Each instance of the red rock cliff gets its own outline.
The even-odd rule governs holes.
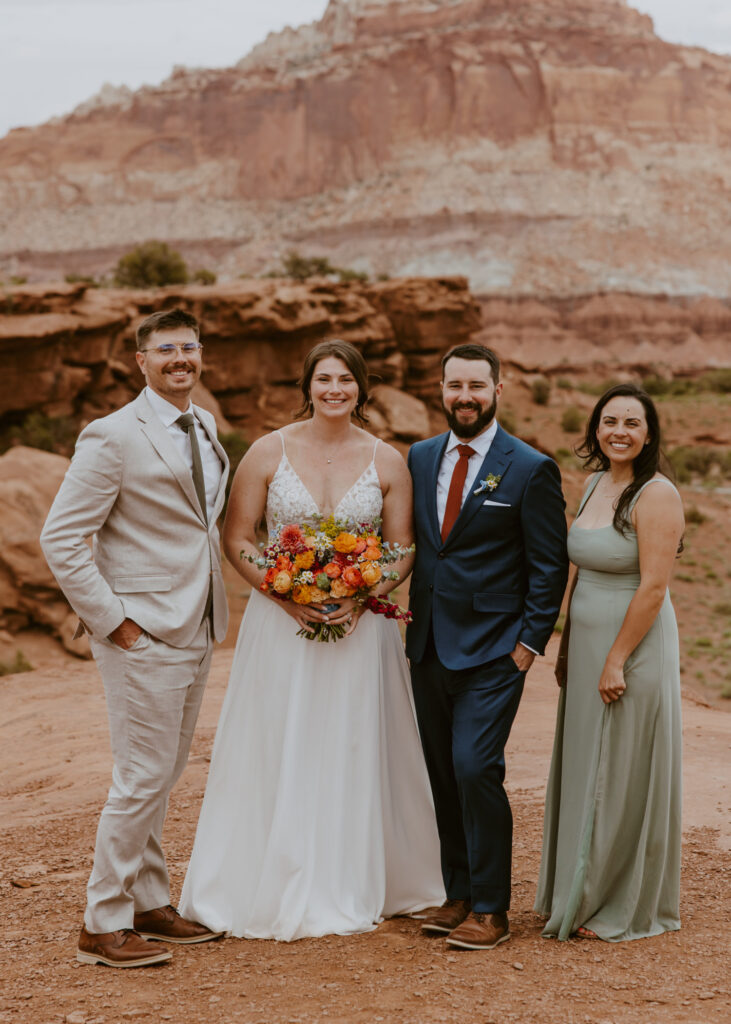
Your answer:
[[[67,117],[35,129],[17,129],[0,142],[0,256],[5,273],[43,274],[107,269],[126,246],[154,236],[174,241],[195,261],[213,264],[226,274],[261,273],[291,246],[376,273],[466,273],[477,292],[574,293],[608,288],[649,292],[725,294],[728,284],[731,168],[723,153],[731,138],[731,59],[664,43],[654,36],[650,19],[617,0],[332,0],[321,22],[271,37],[235,67],[224,71],[177,70],[161,87],[106,92]]]

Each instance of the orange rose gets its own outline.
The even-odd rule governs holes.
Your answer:
[[[289,558],[285,555],[279,555],[276,560],[276,563],[275,567],[277,571],[282,571],[289,572],[293,569],[292,563]]]
[[[341,532],[335,539],[333,545],[335,550],[340,553],[350,553],[355,549],[357,542],[357,538],[352,534],[345,532]]]
[[[380,579],[382,575],[382,571],[380,566],[374,562],[367,562],[361,569],[361,574],[366,585],[370,587],[375,585]]]
[[[309,603],[314,604],[321,603],[329,600],[330,595],[328,591],[323,590],[316,586],[312,586],[308,588],[309,590]]]
[[[323,570],[330,579],[337,579],[341,574],[342,570],[340,565],[335,562],[330,562],[325,565]]]
[[[275,591],[280,594],[287,594],[292,585],[292,577],[288,571],[279,571],[276,576],[273,582],[273,586]]]
[[[309,604],[311,596],[310,593],[310,587],[305,585],[296,585],[292,592],[292,600],[296,603],[302,605]]]
[[[276,568],[272,567],[267,570],[265,574],[263,582],[265,584],[272,584],[277,574]]]
[[[363,555],[363,559],[371,561],[378,561],[381,557],[382,553],[379,547],[370,546],[365,549]]]
[[[317,538],[313,536],[306,537],[304,542],[307,547],[313,549],[317,547]]]
[[[259,590],[263,593],[267,593],[269,590],[269,586],[266,582],[262,582],[259,586]]]
[[[355,566],[347,566],[342,573],[342,578],[345,584],[349,587],[355,589],[361,586],[363,582],[363,578],[359,569]]]
[[[357,539],[356,544],[353,550],[354,554],[358,555],[362,553],[365,549],[367,545],[366,539],[362,537]]]
[[[352,591],[345,583],[342,579],[334,579],[331,585],[330,592],[331,597],[336,598],[341,598],[352,595]]]

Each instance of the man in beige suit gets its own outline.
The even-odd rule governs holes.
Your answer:
[[[229,462],[217,439],[214,417],[191,403],[190,394],[202,371],[198,321],[179,308],[149,316],[138,328],[136,359],[148,385],[135,400],[114,413],[89,424],[80,435],[73,460],[50,511],[40,539],[47,561],[86,632],[105,687],[114,764],[112,784],[100,819],[77,960],[117,967],[144,966],[169,960],[172,955],[158,940],[190,944],[218,937],[201,925],[184,920],[170,904],[169,880],[160,841],[170,791],[185,766],[210,664],[213,640],[222,640],[227,627],[227,607],[221,571],[217,522],[223,503]],[[85,541],[93,537],[93,555]]]

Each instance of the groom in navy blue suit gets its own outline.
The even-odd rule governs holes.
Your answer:
[[[421,929],[428,934],[447,935],[447,943],[458,948],[489,949],[509,938],[512,814],[503,785],[505,771],[504,750],[519,703],[526,673],[551,636],[567,581],[566,522],[560,476],[556,463],[500,428],[495,417],[502,386],[497,355],[479,344],[465,344],[449,350],[442,361],[442,400],[450,431],[413,446],[408,459],[414,485],[416,559],[409,598],[414,622],[407,628],[406,651],[410,660],[416,711],[435,804],[447,902],[428,916]]]

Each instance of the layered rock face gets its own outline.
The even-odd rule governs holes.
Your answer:
[[[135,361],[135,329],[141,318],[158,309],[182,306],[201,320],[204,361],[201,389],[193,399],[216,414],[220,429],[242,428],[250,440],[289,421],[301,401],[297,383],[305,354],[319,341],[338,336],[361,349],[377,384],[373,398],[372,427],[381,437],[409,442],[429,435],[428,415],[421,399],[435,395],[441,354],[448,346],[466,341],[482,327],[481,309],[462,278],[426,279],[413,278],[369,285],[318,280],[302,283],[252,279],[214,287],[186,287],[146,291],[95,289],[82,284],[21,286],[7,293],[0,309],[0,353],[3,363],[3,387],[0,393],[0,431],[36,409],[51,418],[70,418],[79,426],[126,403],[145,385]]]
[[[163,85],[134,92],[109,90],[64,119],[33,129],[18,129],[0,141],[0,270],[37,276],[107,270],[126,247],[153,236],[177,243],[192,262],[212,265],[230,276],[265,272],[290,246],[377,274],[465,274],[477,292],[565,295],[611,289],[650,293],[725,295],[728,286],[731,167],[724,154],[731,139],[731,59],[663,43],[654,35],[650,19],[616,0],[333,0],[319,23],[270,37],[234,68],[221,71],[177,71]]]

